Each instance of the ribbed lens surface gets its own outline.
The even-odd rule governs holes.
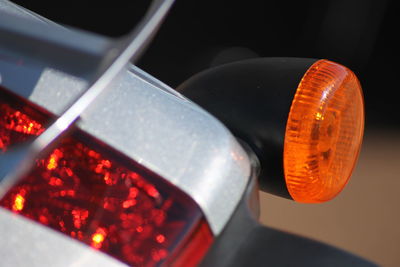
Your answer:
[[[290,194],[294,200],[301,202],[322,202],[332,199],[343,189],[349,179],[359,154],[364,128],[364,112],[362,91],[359,82],[354,73],[342,65],[326,60],[320,60],[313,64],[303,77],[296,92],[291,108],[287,124],[284,145],[284,168],[286,183]]]
[[[10,190],[0,202],[0,206],[29,218],[87,244],[93,248],[100,250],[132,266],[157,266],[167,262],[179,262],[179,257],[186,257],[190,248],[190,257],[195,260],[191,263],[195,266],[204,255],[212,241],[212,234],[199,208],[189,197],[157,175],[108,147],[88,134],[77,130],[70,136],[63,139],[49,155],[37,159],[35,167],[20,183]],[[43,132],[43,125],[48,121],[49,117],[32,106],[0,89],[0,153],[8,150],[14,145]]]

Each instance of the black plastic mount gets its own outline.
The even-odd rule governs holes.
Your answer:
[[[177,90],[212,114],[225,124],[233,133],[237,137],[247,143],[256,154],[261,164],[260,183],[260,188],[264,191],[291,199],[285,184],[283,169],[283,145],[287,120],[291,104],[300,81],[311,65],[317,61],[316,59],[292,58],[260,58],[231,63],[207,70],[194,76],[179,86]]]

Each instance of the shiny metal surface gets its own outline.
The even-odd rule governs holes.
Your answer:
[[[0,237],[1,235],[0,250],[1,266],[25,267],[62,266],[85,267],[89,266],[122,267],[126,265],[111,257],[104,253],[98,252],[90,247],[32,221],[16,215],[7,210],[0,208]]]
[[[169,93],[139,78],[128,70],[123,73],[111,84],[111,88],[104,95],[100,96],[97,103],[84,112],[78,124],[80,128],[94,136],[164,177],[190,195],[199,205],[205,214],[214,233],[218,234],[223,228],[241,198],[250,174],[250,165],[247,155],[228,130],[217,120],[194,104]],[[28,97],[31,101],[44,107],[55,114],[60,114],[69,100],[74,97],[73,93],[79,94],[79,90],[84,90],[84,82],[70,77],[54,70],[44,70],[33,89],[13,88],[13,78],[9,76],[3,82],[3,86],[11,89],[16,93]],[[15,70],[12,74],[17,78],[20,74]],[[5,67],[7,63],[1,62],[0,69]]]
[[[214,234],[219,234],[227,223],[243,194],[250,175],[250,163],[246,153],[227,129],[212,116],[181,96],[172,89],[133,66],[127,68],[110,85],[107,91],[89,108],[83,113],[78,124],[80,128],[96,137],[157,173],[184,191],[196,201],[204,213]],[[2,85],[56,114],[60,115],[71,100],[80,95],[87,85],[85,80],[44,66],[46,62],[18,65],[12,55],[4,55],[0,50],[0,74]],[[26,81],[20,77],[29,77]],[[92,46],[97,46],[93,40]]]

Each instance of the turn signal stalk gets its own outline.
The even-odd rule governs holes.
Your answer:
[[[364,126],[364,108],[362,90],[358,80],[352,71],[342,65],[326,60],[290,58],[264,58],[244,61],[221,66],[196,75],[180,86],[178,90],[221,120],[236,136],[248,144],[255,152],[261,162],[260,186],[265,191],[301,202],[312,203],[322,202],[332,199],[342,190],[348,181],[357,160],[362,141]]]

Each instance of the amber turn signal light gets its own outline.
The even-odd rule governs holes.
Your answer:
[[[364,112],[362,91],[359,82],[353,72],[341,65],[330,61],[304,58],[260,58],[242,61],[224,65],[205,71],[191,78],[180,86],[178,90],[218,118],[233,132],[236,137],[248,145],[257,157],[261,166],[259,178],[260,188],[264,191],[301,202],[312,203],[323,202],[333,198],[341,191],[348,181],[357,159],[362,141],[364,125]]]
[[[303,77],[298,87],[291,106],[285,132],[283,161],[286,184],[291,197],[296,201],[309,203],[322,202],[332,199],[342,190],[348,181],[357,160],[361,145],[364,127],[364,115],[363,98],[360,84],[354,73],[342,65],[326,60],[319,60],[310,67]]]

